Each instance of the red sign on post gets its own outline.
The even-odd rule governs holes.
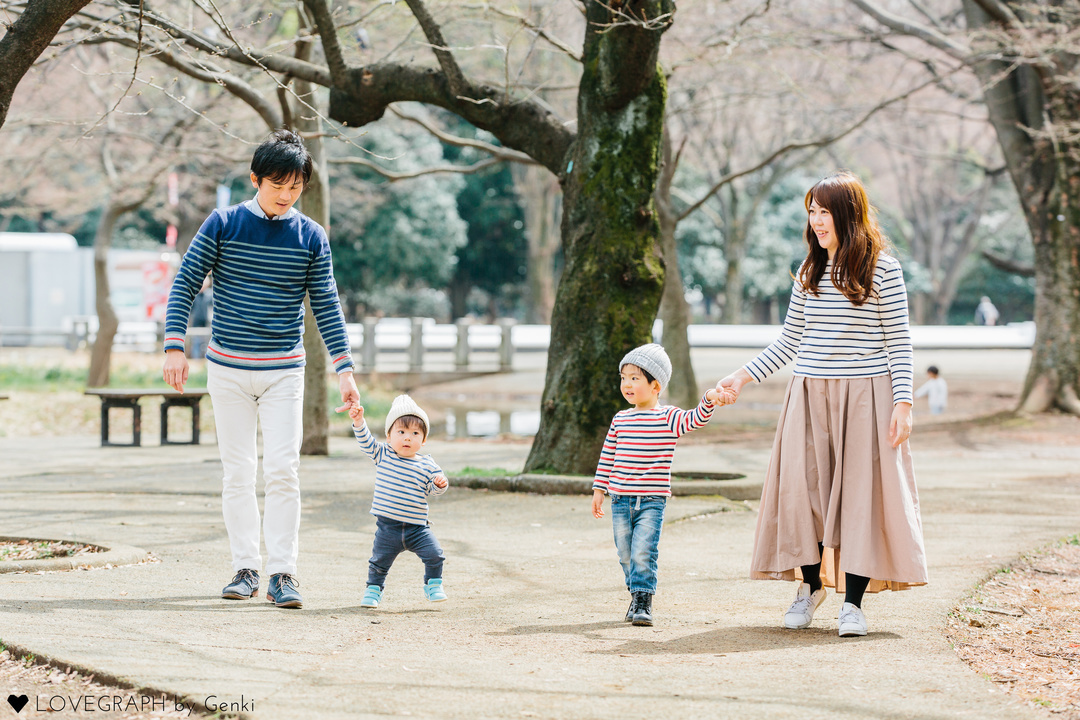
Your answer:
[[[143,277],[143,291],[145,307],[145,320],[164,322],[171,283],[171,271],[170,264],[165,260],[151,261],[142,263]]]

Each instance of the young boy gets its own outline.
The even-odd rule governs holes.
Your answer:
[[[448,599],[442,587],[443,552],[429,525],[427,496],[443,494],[449,485],[442,471],[429,455],[419,455],[418,451],[424,444],[430,427],[427,415],[408,395],[399,395],[393,402],[385,423],[387,442],[377,442],[369,431],[363,417],[363,407],[357,406],[349,410],[355,436],[363,451],[376,463],[376,480],[371,512],[376,518],[376,528],[366,590],[360,607],[378,608],[386,577],[396,557],[403,551],[408,550],[418,555],[425,565],[425,593],[429,601],[440,602]]]
[[[594,517],[603,518],[603,494],[610,494],[616,548],[624,573],[627,588],[632,598],[624,620],[639,626],[652,626],[652,598],[656,590],[658,547],[666,502],[670,494],[670,470],[676,442],[685,433],[704,426],[712,416],[715,405],[734,402],[734,394],[710,389],[694,410],[687,411],[671,406],[660,406],[658,399],[671,378],[672,362],[659,344],[648,344],[630,351],[620,362],[620,383],[623,397],[635,407],[618,412],[612,422],[604,444],[594,480],[592,510]]]
[[[918,388],[914,395],[915,398],[927,397],[931,414],[941,414],[946,410],[948,395],[948,388],[945,380],[939,377],[939,369],[935,366],[929,366],[927,370],[928,380]]]

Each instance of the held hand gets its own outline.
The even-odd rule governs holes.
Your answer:
[[[335,409],[335,412],[339,413],[347,411],[353,408],[359,407],[360,401],[359,393],[357,388],[352,370],[339,373],[339,387],[343,405]]]
[[[348,409],[348,413],[355,427],[361,427],[364,422],[364,407],[357,405],[359,406],[352,407]],[[338,410],[340,413],[341,409]]]
[[[433,480],[434,485],[439,488],[445,488],[448,484],[448,480],[444,476],[438,475]]]
[[[600,490],[594,490],[592,505],[592,513],[595,518],[600,519],[604,518],[603,503],[604,493]]]
[[[893,447],[898,447],[909,438],[913,427],[912,407],[910,403],[901,402],[894,405],[893,411],[890,423],[889,435],[889,439]]]
[[[183,393],[184,386],[188,380],[189,372],[189,365],[186,357],[184,351],[177,349],[171,349],[166,352],[166,358],[163,370],[163,381],[179,392]]]
[[[716,385],[716,389],[722,396],[726,394],[730,401],[722,404],[729,404],[735,402],[742,389],[746,384],[750,383],[753,379],[744,368],[740,369],[720,380]]]

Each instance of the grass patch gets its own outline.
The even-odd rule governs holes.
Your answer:
[[[484,477],[493,477],[516,476],[520,474],[519,472],[511,471],[504,468],[480,468],[468,466],[454,474],[461,476]]]
[[[57,365],[49,367],[26,365],[1,365],[0,370],[0,386],[7,390],[15,390],[33,392],[83,391],[87,388],[88,368],[68,368]],[[122,366],[111,370],[109,387],[146,389],[153,388],[166,388],[160,370],[149,371],[133,369],[127,366]],[[206,387],[206,373],[204,369],[190,373],[188,387]]]

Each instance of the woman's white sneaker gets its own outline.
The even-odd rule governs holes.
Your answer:
[[[860,608],[851,603],[844,602],[839,615],[839,637],[848,637],[865,636],[867,633],[867,623],[864,615]]]
[[[801,583],[798,589],[796,598],[789,608],[784,617],[784,626],[789,629],[804,629],[810,625],[815,611],[822,603],[826,596],[826,589],[822,587],[811,593],[809,584]]]

